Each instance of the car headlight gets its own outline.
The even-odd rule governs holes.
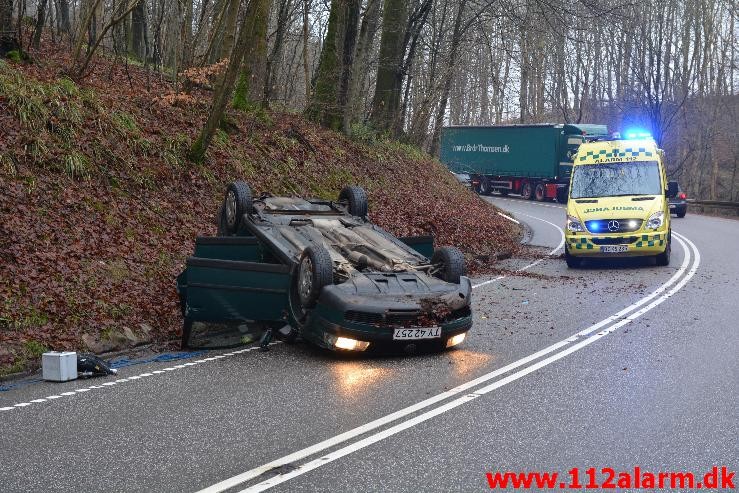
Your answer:
[[[579,219],[573,216],[567,215],[567,229],[572,232],[584,232],[585,228]]]
[[[646,229],[653,229],[655,230],[661,228],[664,223],[664,211],[657,211],[651,215],[647,221]]]

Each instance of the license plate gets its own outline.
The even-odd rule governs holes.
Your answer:
[[[426,328],[408,328],[394,329],[393,338],[395,340],[414,340],[438,338],[441,338],[441,327],[428,327]]]
[[[671,209],[675,209],[676,207],[676,205],[672,204],[668,207]]]
[[[606,253],[617,253],[626,252],[628,251],[628,247],[624,245],[610,245],[608,246],[601,246],[601,252]]]

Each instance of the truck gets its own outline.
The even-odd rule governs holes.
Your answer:
[[[573,164],[573,157],[582,143],[608,136],[607,125],[589,124],[512,124],[488,126],[449,126],[442,129],[440,159],[453,173],[469,173],[474,190],[484,196],[496,191],[504,196],[510,193],[519,194],[525,199],[542,201],[554,199],[561,203],[567,202],[569,180]]]

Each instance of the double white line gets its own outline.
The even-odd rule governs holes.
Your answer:
[[[567,338],[537,352],[447,391],[348,431],[205,488],[199,493],[217,493],[233,488],[253,480],[273,469],[300,461],[378,429],[423,410],[428,410],[304,463],[289,471],[269,478],[243,489],[242,493],[263,491],[350,454],[462,405],[548,365],[591,344],[633,321],[660,304],[680,290],[694,275],[700,264],[700,254],[696,246],[686,237],[673,232],[673,236],[685,252],[682,264],[673,276],[648,295],[613,315]],[[511,373],[499,380],[493,379]]]

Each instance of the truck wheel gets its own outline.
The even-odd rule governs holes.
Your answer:
[[[667,245],[664,252],[655,256],[657,266],[668,266],[670,262],[671,250],[671,233],[668,233]]]
[[[499,189],[499,192],[501,196],[505,197],[509,195],[509,189]]]
[[[341,191],[337,201],[347,206],[348,211],[351,215],[366,219],[368,212],[368,201],[366,193],[362,187],[356,186],[346,186]]]
[[[480,179],[479,185],[478,187],[480,196],[481,195],[486,195],[484,196],[490,195],[490,186],[488,178],[484,176],[483,175]]]
[[[540,202],[545,200],[546,196],[545,189],[545,185],[542,183],[537,183],[535,189],[535,199]]]
[[[447,282],[457,284],[460,282],[460,277],[466,274],[464,256],[458,248],[452,247],[443,247],[434,251],[431,262],[436,268],[435,276]]]
[[[521,197],[526,200],[531,200],[531,199],[533,195],[533,191],[531,183],[529,181],[525,181],[522,185],[521,192]]]
[[[570,255],[569,251],[565,248],[565,258],[568,268],[577,268],[581,267],[582,263],[582,258],[577,257]]]
[[[244,181],[235,181],[228,185],[224,199],[222,215],[226,234],[232,235],[237,232],[241,223],[243,215],[252,212],[253,205],[252,200],[252,193],[250,188]]]

